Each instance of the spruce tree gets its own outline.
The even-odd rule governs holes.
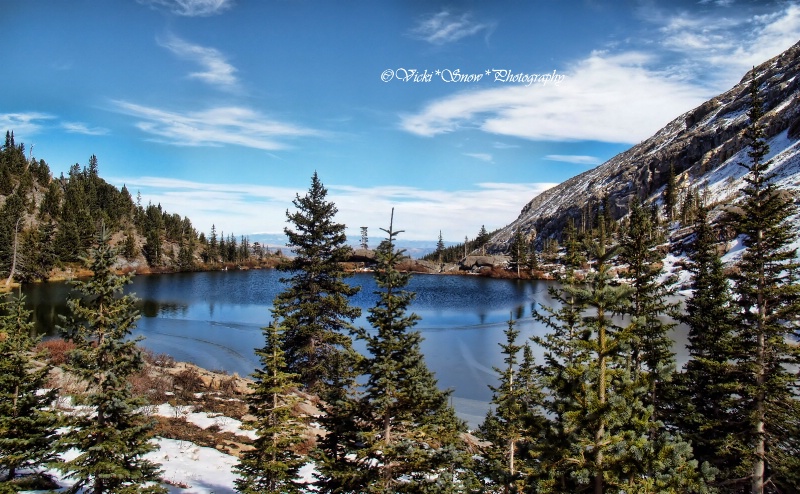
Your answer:
[[[583,281],[571,276],[558,292],[558,299],[568,303],[558,309],[546,308],[536,316],[553,330],[551,334],[535,339],[545,348],[545,363],[539,369],[545,394],[549,396],[542,404],[551,421],[547,440],[543,443],[536,487],[540,492],[574,492],[591,490],[597,494],[608,492],[704,492],[705,486],[692,459],[689,445],[658,426],[653,417],[653,408],[645,403],[649,389],[644,380],[637,379],[630,365],[631,325],[620,325],[616,316],[627,311],[634,288],[615,283],[609,273],[609,263],[617,248],[608,246],[605,237],[604,219],[600,217],[597,237],[592,254],[594,268]]]
[[[738,306],[739,343],[743,345],[737,359],[737,370],[741,375],[738,394],[742,399],[739,407],[743,411],[746,431],[739,443],[747,460],[752,494],[800,490],[800,461],[797,454],[800,449],[800,413],[797,372],[790,367],[800,365],[800,349],[789,340],[797,335],[797,325],[800,318],[800,285],[797,278],[797,251],[790,246],[797,238],[788,219],[797,212],[792,200],[777,189],[767,156],[769,150],[764,129],[760,121],[763,110],[754,69],[750,85],[751,106],[748,115],[750,123],[744,134],[749,146],[749,163],[741,164],[747,169],[745,195],[739,211],[734,212],[733,222],[745,248],[734,279]]]
[[[302,434],[303,425],[291,412],[298,399],[294,393],[299,385],[295,380],[298,375],[287,372],[282,345],[282,332],[274,323],[262,329],[265,336],[265,346],[257,351],[262,367],[253,374],[254,382],[250,385],[253,392],[247,397],[250,413],[257,418],[251,424],[259,435],[253,445],[255,449],[244,452],[236,469],[242,477],[236,481],[237,491],[246,494],[259,494],[265,492],[302,492],[302,487],[296,480],[299,467],[304,463],[304,459],[294,450],[304,439]]]
[[[30,311],[24,308],[24,296],[20,294],[16,299],[7,294],[0,306],[0,470],[6,471],[6,477],[1,482],[12,482],[20,468],[40,468],[57,461],[56,430],[59,424],[59,417],[49,408],[59,392],[55,389],[48,389],[47,382],[52,365],[37,365],[33,360],[44,356],[33,353],[39,338],[33,336],[35,332]]]
[[[529,344],[522,345],[518,343],[519,330],[515,329],[515,321],[510,317],[505,333],[506,339],[505,343],[499,343],[505,366],[501,368],[494,368],[499,378],[498,386],[489,386],[493,393],[491,402],[494,406],[487,414],[485,421],[480,427],[480,437],[491,444],[483,449],[479,463],[479,470],[484,486],[484,492],[522,492],[526,477],[531,473],[534,468],[530,463],[535,459],[534,445],[541,445],[539,433],[543,426],[544,419],[540,412],[540,405],[544,398],[533,378],[534,362]],[[523,362],[519,362],[519,352],[524,351]]]
[[[682,397],[676,405],[684,410],[680,417],[679,423],[685,437],[692,443],[695,457],[701,463],[708,463],[716,468],[718,479],[722,482],[736,477],[735,472],[744,459],[741,455],[727,446],[736,431],[742,428],[735,415],[736,377],[733,363],[738,351],[734,337],[736,329],[734,301],[721,259],[716,248],[714,231],[707,218],[707,209],[700,207],[689,255],[689,270],[692,274],[692,294],[686,302],[684,312],[680,320],[688,326],[688,348],[689,358],[679,379],[679,387]]]
[[[294,213],[287,212],[287,218],[293,228],[286,227],[284,231],[289,240],[287,244],[296,256],[279,268],[290,275],[281,279],[288,287],[275,297],[273,314],[284,331],[284,348],[289,371],[298,374],[300,382],[311,392],[320,394],[322,398],[335,387],[332,381],[341,378],[348,365],[336,367],[351,350],[352,340],[346,332],[353,328],[352,321],[360,315],[360,309],[349,304],[348,298],[358,292],[359,288],[350,286],[344,281],[349,275],[340,264],[348,259],[352,249],[346,245],[345,225],[334,222],[337,207],[326,199],[327,191],[315,172],[308,193],[303,197],[297,195],[293,203],[297,209]]]
[[[97,238],[98,244],[83,261],[92,274],[90,279],[74,282],[79,296],[68,301],[70,315],[63,330],[66,338],[76,344],[76,349],[71,352],[69,369],[86,382],[88,390],[87,403],[95,413],[76,415],[69,431],[63,437],[63,447],[72,447],[80,451],[77,457],[64,463],[60,468],[77,483],[68,492],[76,493],[85,488],[93,494],[162,493],[166,490],[158,485],[160,472],[156,464],[144,459],[144,455],[158,448],[151,442],[153,423],[138,410],[144,403],[142,399],[133,396],[127,378],[140,371],[144,365],[142,354],[136,345],[139,340],[129,338],[139,316],[133,295],[122,295],[124,286],[130,282],[130,276],[118,276],[112,270],[118,252],[109,245],[110,236],[103,228]]]
[[[398,233],[390,222],[389,229],[383,229],[389,236],[377,247],[375,275],[379,298],[377,304],[369,310],[368,320],[375,331],[357,330],[358,338],[364,340],[368,354],[363,365],[366,381],[360,403],[359,448],[342,460],[351,463],[351,492],[389,493],[404,492],[464,492],[469,482],[462,477],[469,472],[464,468],[468,459],[460,438],[463,425],[449,404],[450,393],[439,390],[433,373],[427,368],[420,346],[422,338],[419,332],[412,329],[420,318],[415,314],[406,314],[414,294],[405,290],[411,275],[398,271],[397,266],[404,258],[404,250],[395,250],[394,243]]]
[[[524,235],[519,227],[517,227],[513,236],[510,250],[511,264],[516,268],[517,277],[520,277],[521,269],[527,267],[529,261],[528,256],[528,243]]]
[[[670,164],[668,177],[664,192],[664,206],[666,218],[671,223],[674,219],[674,214],[677,201],[677,188],[674,164]]]
[[[667,390],[662,389],[670,383],[675,373],[675,358],[672,350],[673,342],[669,333],[676,324],[665,322],[665,318],[674,314],[678,304],[669,301],[669,297],[674,295],[675,289],[670,286],[670,280],[662,281],[663,269],[663,255],[656,249],[657,241],[648,213],[639,202],[634,201],[630,207],[628,226],[623,233],[619,260],[628,265],[626,276],[633,289],[630,295],[630,304],[626,311],[630,315],[632,323],[630,344],[631,348],[631,360],[630,364],[634,379],[643,379],[647,382],[649,393],[646,403],[654,408],[655,417],[664,418],[663,409],[669,406],[661,399]]]

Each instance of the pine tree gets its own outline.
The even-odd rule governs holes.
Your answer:
[[[685,437],[692,442],[695,457],[702,463],[707,462],[718,470],[717,478],[723,481],[733,478],[744,457],[726,446],[735,432],[741,428],[736,418],[735,409],[736,379],[733,363],[737,353],[735,335],[735,311],[734,302],[721,259],[716,249],[713,227],[708,222],[706,208],[700,208],[695,225],[694,238],[691,246],[689,270],[692,274],[692,296],[686,301],[684,313],[680,320],[688,326],[688,345],[689,359],[679,380],[681,384],[679,388],[683,397],[677,405],[684,410],[680,424]]]
[[[481,254],[485,254],[485,245],[489,242],[490,237],[484,225],[482,225],[477,236],[475,240],[476,248],[481,250]]]
[[[87,402],[94,410],[93,414],[76,416],[69,432],[63,436],[64,447],[74,447],[82,453],[61,466],[67,477],[77,480],[70,493],[86,487],[92,494],[115,493],[125,494],[166,492],[157,484],[160,472],[155,464],[142,457],[157,448],[150,441],[154,424],[137,410],[144,401],[133,396],[127,378],[143,368],[144,363],[140,350],[136,348],[137,339],[128,338],[139,316],[133,295],[122,295],[123,287],[130,282],[130,276],[119,276],[111,272],[117,253],[109,244],[110,237],[103,228],[97,238],[98,246],[92,249],[85,261],[86,268],[93,273],[89,279],[75,282],[79,297],[67,301],[71,314],[64,329],[65,337],[76,344],[76,348],[71,354],[69,369],[86,382],[89,390]]]
[[[531,472],[533,467],[527,464],[534,458],[530,451],[538,438],[533,438],[542,428],[544,419],[539,412],[539,407],[544,398],[538,387],[532,382],[533,363],[530,345],[519,345],[517,339],[520,331],[514,328],[514,319],[510,318],[505,333],[507,342],[499,344],[504,358],[505,368],[494,368],[499,378],[499,386],[490,386],[493,393],[491,403],[496,406],[487,413],[486,419],[480,427],[480,437],[491,444],[483,449],[479,464],[481,476],[484,480],[484,492],[521,492],[525,483],[525,476]],[[519,364],[519,351],[524,351],[523,363]]]
[[[352,492],[388,493],[403,492],[461,492],[466,486],[461,476],[467,472],[464,467],[468,459],[459,435],[463,425],[448,402],[450,393],[439,390],[433,373],[427,368],[420,346],[422,338],[419,332],[412,329],[420,317],[406,312],[414,294],[405,290],[411,275],[397,271],[397,267],[404,257],[404,250],[395,250],[394,243],[398,234],[391,221],[388,229],[383,229],[389,236],[377,247],[375,276],[379,299],[366,318],[376,331],[357,330],[358,338],[364,340],[368,354],[363,367],[367,379],[360,405],[359,437],[363,445],[354,451],[355,458],[348,456],[343,460],[352,463],[350,471]]]
[[[624,232],[621,244],[620,261],[628,265],[627,276],[633,289],[630,296],[630,304],[627,311],[633,323],[630,343],[632,352],[630,365],[635,379],[644,378],[648,385],[650,395],[645,401],[653,407],[656,417],[664,418],[663,409],[669,405],[661,399],[665,390],[660,388],[668,386],[675,373],[675,359],[672,351],[673,341],[669,334],[676,324],[663,321],[677,310],[677,304],[668,300],[676,291],[670,287],[670,282],[660,280],[663,274],[663,255],[656,248],[656,240],[647,211],[637,202],[633,202],[630,207],[628,226]]]
[[[293,450],[304,440],[302,424],[292,415],[292,410],[298,399],[294,392],[299,385],[295,381],[297,375],[287,372],[282,346],[282,336],[279,328],[273,324],[262,329],[265,336],[265,346],[256,352],[263,366],[253,374],[254,382],[250,385],[253,393],[248,396],[249,411],[256,419],[249,424],[256,430],[258,437],[253,445],[255,449],[244,452],[236,469],[242,477],[236,481],[237,491],[246,494],[259,494],[265,492],[279,492],[283,493],[302,492],[301,486],[296,480],[299,468],[304,462],[304,458]]]
[[[542,404],[552,421],[540,451],[540,468],[536,486],[540,492],[573,492],[592,490],[597,494],[609,492],[704,492],[705,488],[688,444],[666,431],[654,428],[653,408],[645,403],[649,389],[645,381],[636,378],[630,366],[631,325],[620,326],[614,316],[627,310],[634,288],[613,283],[609,273],[609,263],[617,248],[607,246],[605,235],[604,220],[601,216],[592,256],[595,266],[582,282],[574,277],[567,278],[563,287],[554,291],[566,304],[558,309],[546,309],[535,316],[553,330],[550,335],[535,338],[545,350],[545,364],[538,369],[545,394],[551,397]]]
[[[24,308],[24,294],[12,299],[7,295],[0,305],[0,469],[6,472],[5,482],[13,481],[18,470],[24,468],[38,468],[57,461],[56,430],[59,424],[59,417],[49,408],[57,395],[57,389],[48,389],[47,382],[52,367],[48,364],[41,366],[35,364],[34,350],[39,338],[31,336],[35,333],[30,311]]]
[[[440,230],[436,246],[435,255],[438,263],[441,267],[443,263],[443,257],[445,250],[445,245],[443,239],[441,230]]]
[[[527,267],[529,261],[528,256],[528,243],[524,235],[518,226],[515,231],[510,249],[511,264],[516,268],[517,277],[520,277],[521,269]]]
[[[315,172],[308,192],[302,199],[298,194],[293,202],[298,211],[286,214],[294,229],[286,227],[284,231],[289,240],[287,245],[294,250],[295,256],[291,261],[281,266],[281,270],[291,275],[281,279],[288,287],[275,297],[274,316],[285,331],[284,348],[289,371],[300,375],[300,382],[311,392],[319,393],[324,400],[326,392],[331,390],[332,380],[342,378],[340,369],[334,369],[334,365],[341,362],[341,356],[350,353],[352,342],[350,336],[344,332],[352,330],[352,321],[360,315],[360,309],[349,305],[348,298],[358,292],[358,288],[349,286],[344,280],[348,275],[340,264],[348,259],[352,249],[346,245],[345,225],[333,221],[338,208],[331,202],[326,201],[327,191]]]
[[[743,398],[739,406],[745,412],[746,432],[740,443],[750,468],[751,493],[758,494],[763,492],[794,491],[800,490],[800,463],[797,453],[800,448],[800,403],[798,399],[798,375],[790,367],[800,365],[800,350],[789,341],[796,333],[800,310],[800,285],[797,278],[796,250],[790,247],[796,236],[788,220],[796,211],[792,200],[775,187],[773,174],[769,172],[770,161],[765,161],[769,148],[760,119],[764,112],[754,69],[750,86],[751,107],[748,114],[750,123],[744,134],[750,148],[748,164],[741,164],[747,169],[745,195],[739,211],[734,213],[733,222],[746,250],[738,264],[739,272],[734,277],[739,312],[738,317],[739,339],[743,347],[737,362],[738,372],[742,374],[738,394]]]

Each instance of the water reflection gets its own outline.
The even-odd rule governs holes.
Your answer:
[[[429,367],[435,372],[441,387],[454,389],[453,402],[460,415],[474,425],[483,421],[491,394],[488,385],[497,383],[494,368],[503,366],[498,344],[504,341],[503,333],[510,315],[516,319],[521,343],[534,334],[543,334],[545,329],[531,318],[532,310],[537,304],[552,305],[553,301],[547,292],[548,281],[494,280],[468,276],[415,275],[407,288],[417,294],[410,308],[422,318],[416,327],[423,335],[422,349]],[[142,315],[134,334],[146,337],[142,344],[156,352],[169,354],[178,360],[192,361],[203,367],[250,375],[259,364],[254,349],[264,345],[261,328],[270,323],[272,300],[284,288],[280,281],[281,274],[273,270],[253,270],[237,272],[189,273],[136,277],[126,290],[136,293]],[[54,334],[59,314],[67,314],[66,300],[71,287],[63,282],[27,286],[25,290],[29,307],[33,309],[38,330],[46,334]],[[362,315],[355,324],[367,328],[367,310],[376,303],[378,288],[370,274],[359,274],[349,280],[362,289],[351,301],[362,309]],[[537,360],[541,363],[541,352],[534,348]],[[363,344],[356,343],[357,348],[363,351]]]

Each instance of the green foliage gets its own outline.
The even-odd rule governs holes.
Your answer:
[[[303,425],[292,415],[292,409],[298,400],[297,396],[291,393],[300,385],[295,381],[298,375],[287,372],[287,367],[282,348],[282,335],[280,329],[273,324],[262,329],[265,336],[265,347],[256,351],[263,366],[253,374],[254,382],[250,385],[253,392],[248,398],[250,413],[257,418],[249,424],[256,429],[258,437],[253,445],[255,449],[244,452],[236,469],[242,477],[236,481],[238,491],[247,494],[257,494],[265,492],[302,492],[300,484],[295,481],[299,468],[306,460],[293,450],[303,441]]]
[[[514,320],[510,318],[505,333],[507,342],[499,344],[504,358],[505,368],[494,368],[499,378],[499,386],[491,387],[493,394],[491,402],[495,407],[488,412],[479,432],[481,438],[490,444],[482,450],[478,466],[483,485],[483,492],[522,492],[526,478],[535,472],[537,452],[544,428],[545,420],[540,411],[544,396],[534,378],[534,361],[529,344],[521,345],[517,342],[519,331],[514,328]],[[523,351],[523,361],[518,363],[519,351]]]
[[[439,391],[434,374],[427,369],[420,347],[421,334],[411,329],[419,319],[418,315],[406,313],[414,294],[405,290],[411,275],[397,271],[397,266],[404,257],[404,250],[395,251],[394,244],[397,233],[390,222],[389,228],[384,230],[388,236],[376,250],[375,280],[379,288],[379,299],[367,318],[375,331],[357,330],[358,339],[364,340],[368,354],[362,366],[366,379],[364,391],[357,404],[358,419],[353,422],[357,429],[357,442],[350,453],[339,457],[338,464],[328,463],[322,471],[328,477],[320,484],[324,492],[392,493],[399,492],[463,492],[471,481],[468,467],[468,457],[458,436],[463,426],[448,402],[450,393]]]
[[[768,171],[770,163],[764,159],[770,150],[760,120],[763,110],[754,73],[750,87],[751,105],[749,113],[750,123],[745,133],[750,149],[750,162],[742,165],[747,169],[745,197],[740,210],[733,214],[733,223],[746,249],[738,265],[738,272],[733,278],[738,307],[738,337],[741,348],[735,358],[738,385],[737,394],[740,399],[736,409],[741,410],[742,434],[736,444],[749,465],[752,492],[769,492],[773,484],[777,490],[792,491],[800,490],[800,462],[796,453],[800,448],[800,402],[798,398],[798,375],[791,368],[800,364],[800,348],[789,341],[797,332],[797,325],[800,318],[800,287],[797,277],[796,251],[790,246],[797,237],[788,220],[797,212],[793,202],[775,187],[773,174]]]
[[[58,415],[49,408],[57,395],[57,389],[47,389],[48,376],[52,367],[48,365],[35,365],[34,349],[39,339],[34,336],[35,332],[30,311],[24,308],[24,295],[14,298],[7,294],[0,304],[0,469],[7,473],[5,481],[12,481],[19,469],[40,467],[57,462],[56,432],[59,422]]]
[[[348,259],[351,251],[346,242],[345,225],[333,221],[337,210],[333,203],[326,201],[327,191],[314,172],[308,193],[302,199],[298,194],[293,202],[297,210],[286,215],[293,227],[284,230],[289,240],[287,245],[294,250],[295,257],[279,268],[290,275],[281,279],[288,287],[275,297],[273,314],[284,331],[284,348],[289,371],[300,375],[300,381],[309,391],[317,393],[326,399],[326,392],[334,388],[333,381],[353,372],[345,369],[350,365],[342,360],[351,352],[352,341],[346,332],[352,329],[352,321],[360,315],[360,309],[349,305],[348,298],[359,290],[346,284],[345,279],[349,274],[345,272],[340,263]]]
[[[681,409],[679,425],[685,436],[693,445],[695,457],[702,463],[707,463],[715,467],[721,480],[732,479],[744,457],[727,446],[740,426],[736,419],[736,374],[733,364],[737,349],[738,341],[735,337],[736,326],[734,302],[721,260],[716,248],[714,231],[708,221],[706,208],[700,208],[694,229],[694,238],[689,256],[689,269],[692,274],[692,296],[686,301],[684,313],[679,319],[689,327],[687,348],[690,357],[679,380],[679,390],[676,408]]]
[[[518,226],[514,233],[510,249],[511,264],[516,270],[518,278],[521,270],[529,267],[529,243],[525,235]],[[535,258],[535,253],[533,257]]]
[[[89,279],[75,283],[79,296],[68,301],[71,314],[63,329],[65,337],[76,344],[76,349],[71,353],[69,369],[85,381],[89,388],[87,404],[94,408],[95,414],[77,415],[69,431],[63,437],[62,446],[75,448],[82,452],[77,457],[63,464],[61,469],[76,482],[70,493],[86,487],[94,494],[108,493],[156,493],[166,491],[152,482],[159,482],[159,471],[156,465],[144,459],[144,455],[157,447],[149,442],[152,435],[153,423],[136,410],[144,403],[141,399],[133,397],[127,378],[141,370],[145,364],[136,344],[139,340],[130,338],[131,331],[139,317],[133,295],[122,295],[123,288],[130,280],[130,276],[117,276],[111,271],[116,258],[116,251],[110,247],[108,234],[102,230],[97,239],[99,245],[91,251],[85,261],[86,267],[94,273]]]

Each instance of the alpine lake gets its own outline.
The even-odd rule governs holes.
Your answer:
[[[497,369],[504,365],[499,343],[505,343],[504,331],[511,316],[520,332],[518,343],[523,343],[534,335],[544,335],[548,329],[532,318],[533,309],[555,305],[548,292],[551,281],[492,279],[475,276],[435,275],[413,275],[407,289],[417,294],[409,310],[421,317],[415,328],[423,335],[422,349],[428,366],[435,374],[442,389],[452,389],[452,403],[460,417],[474,429],[484,420],[492,394],[489,386],[497,383]],[[279,280],[285,274],[273,269],[260,270],[200,272],[137,276],[125,290],[136,294],[142,316],[133,333],[133,337],[144,336],[141,345],[155,352],[168,354],[180,361],[187,361],[210,370],[222,370],[248,377],[260,364],[254,350],[265,345],[261,328],[271,323],[272,300],[285,287]],[[59,315],[67,314],[67,300],[73,287],[68,282],[55,282],[24,286],[28,308],[33,310],[38,332],[49,336],[58,336]],[[362,288],[351,300],[351,304],[362,308],[362,316],[354,322],[356,326],[370,328],[365,316],[377,300],[377,287],[371,273],[357,273],[347,281]],[[685,328],[677,327],[674,333],[678,365],[685,361]],[[541,349],[533,347],[537,362],[542,362]],[[356,340],[355,348],[364,354],[364,344]]]

